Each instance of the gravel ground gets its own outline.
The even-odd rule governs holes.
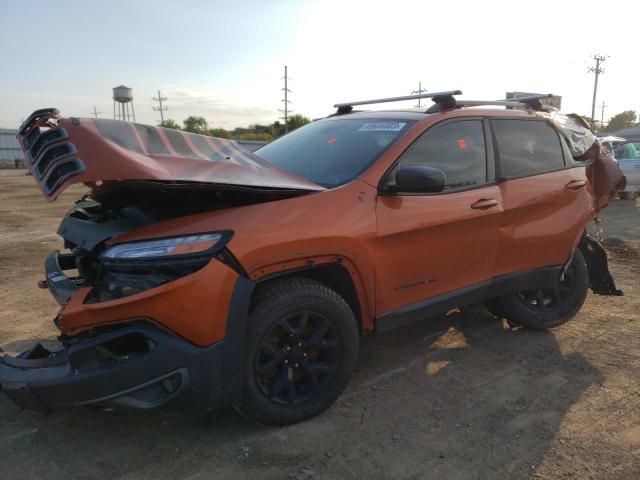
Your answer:
[[[449,479],[537,478],[560,479],[640,479],[640,292],[637,284],[640,270],[640,201],[616,201],[604,211],[602,237],[610,249],[612,271],[625,297],[589,296],[581,313],[572,321],[548,333],[509,328],[478,306],[381,335],[362,338],[360,360],[349,388],[333,407],[315,419],[285,428],[265,428],[250,424],[231,411],[220,411],[204,417],[168,416],[155,413],[119,413],[87,408],[59,411],[47,417],[21,410],[0,394],[0,479],[195,479],[255,478],[334,479],[338,478]],[[57,307],[46,291],[35,289],[46,253],[61,246],[55,231],[62,214],[82,189],[71,189],[54,204],[47,204],[24,172],[0,170],[0,346],[6,350],[21,350],[34,339],[49,341],[57,334],[50,321]]]

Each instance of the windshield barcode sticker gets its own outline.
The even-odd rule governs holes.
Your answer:
[[[392,121],[390,122],[374,122],[366,123],[359,128],[358,131],[400,131],[407,124],[404,122],[398,122]]]

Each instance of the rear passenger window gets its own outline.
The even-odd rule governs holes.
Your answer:
[[[415,165],[423,165],[442,170],[445,175],[446,183],[445,190],[485,184],[487,175],[486,154],[483,125],[480,120],[466,120],[437,125],[429,129],[424,133],[403,153],[397,165],[391,173],[390,181],[394,181],[397,169],[402,166]]]
[[[565,166],[562,147],[558,134],[553,128],[543,121],[511,120],[492,120],[497,140],[503,177],[509,178],[534,175],[562,168]]]

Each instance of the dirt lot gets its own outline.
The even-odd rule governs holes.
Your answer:
[[[229,410],[202,418],[166,416],[155,413],[128,414],[90,409],[63,410],[46,417],[20,410],[0,394],[0,479],[169,479],[258,478],[333,479],[337,478],[456,479],[530,478],[640,479],[640,222],[640,202],[617,201],[604,212],[604,235],[613,260],[612,270],[626,297],[589,296],[582,312],[573,321],[548,333],[509,329],[478,306],[447,317],[434,318],[383,336],[362,338],[360,360],[352,382],[335,406],[318,418],[287,428],[263,428],[248,423]],[[54,232],[61,216],[80,190],[67,193],[54,205],[44,202],[31,179],[19,171],[0,172],[0,345],[6,350],[19,350],[28,344],[21,339],[47,339],[56,336],[51,322],[56,306],[47,292],[34,287],[41,277],[44,255],[61,244]]]

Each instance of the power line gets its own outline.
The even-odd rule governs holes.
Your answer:
[[[605,107],[607,107],[608,106],[604,104],[606,103],[603,101],[601,107],[601,129],[604,125],[604,113]]]
[[[168,111],[168,107],[164,106],[163,106],[162,102],[168,100],[167,96],[162,98],[160,90],[158,90],[158,96],[156,97],[152,97],[152,101],[153,100],[159,103],[159,107],[154,106],[152,107],[154,111],[158,111],[160,112],[161,120],[161,125],[164,125],[164,111]]]
[[[292,92],[288,87],[288,80],[289,80],[287,67],[285,64],[284,69],[284,88],[282,89],[284,92],[284,99],[281,101],[284,102],[284,109],[279,109],[280,112],[283,112],[284,117],[279,117],[284,119],[284,126],[285,134],[288,133],[288,120],[290,111],[289,110],[289,104],[291,103],[288,99],[288,94]]]
[[[95,105],[94,108],[92,112],[89,113],[92,114],[95,116],[96,120],[97,119],[99,114],[100,114],[104,113],[102,112],[97,111],[97,109]]]
[[[427,90],[423,89],[422,90],[421,81],[419,81],[419,87],[417,91],[412,89],[411,94],[415,94],[422,95],[423,92],[427,92],[425,91]],[[418,100],[417,108],[421,109],[421,97],[419,97]]]
[[[591,67],[587,70],[590,72],[594,72],[595,74],[594,86],[592,104],[591,120],[591,124],[594,125],[595,121],[595,117],[596,99],[597,94],[598,78],[600,74],[604,73],[604,69],[599,65],[607,59],[604,55],[599,55],[597,54],[592,57],[595,61],[595,67]]]

